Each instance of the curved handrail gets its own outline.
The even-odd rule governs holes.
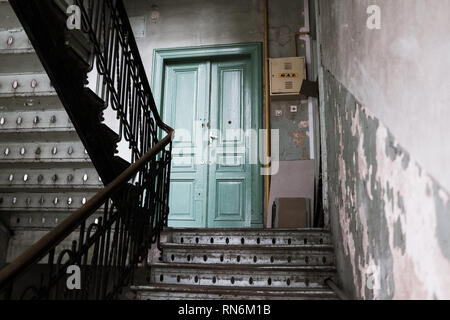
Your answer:
[[[119,189],[131,179],[172,142],[174,130],[168,126],[169,133],[165,138],[160,141],[140,159],[128,168],[114,180],[98,193],[84,205],[42,238],[12,262],[0,271],[0,290],[6,287],[24,273],[28,268],[42,259],[54,248],[61,243],[64,239],[78,228],[85,221],[93,214]]]

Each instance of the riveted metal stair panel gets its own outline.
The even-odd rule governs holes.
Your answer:
[[[0,134],[5,134],[10,133],[14,134],[27,132],[32,133],[37,133],[41,134],[50,133],[54,134],[56,131],[65,132],[76,132],[66,112],[63,110],[47,111],[49,110],[31,111],[6,111],[0,110]]]
[[[274,288],[269,289],[265,288],[246,288],[214,287],[210,287],[204,286],[200,288],[198,286],[178,285],[160,285],[156,284],[151,286],[133,287],[132,289],[138,293],[136,299],[141,300],[336,300],[337,298],[333,291],[325,289],[288,289],[284,288],[280,289]]]
[[[217,264],[213,265],[201,264],[163,264],[157,263],[152,265],[151,274],[152,283],[167,284],[172,284],[220,286],[224,286],[247,287],[251,286],[260,287],[282,287],[305,288],[326,288],[324,281],[333,275],[335,271],[334,267],[310,266],[312,267],[277,265],[261,265],[257,266],[251,265],[225,265]]]
[[[267,265],[279,265],[283,264],[287,265],[308,266],[312,265],[325,266],[334,266],[334,251],[332,246],[287,246],[227,245],[183,245],[166,243],[162,245],[163,262],[168,263],[194,263],[216,264]]]
[[[44,193],[29,193],[25,195],[22,193],[3,193],[0,197],[0,212],[6,210],[10,212],[13,211],[21,211],[25,210],[32,211],[55,210],[59,211],[68,209],[69,210],[78,209],[97,193],[93,192],[88,192],[84,191],[79,192],[73,191],[65,193],[48,193],[47,191]]]
[[[86,168],[60,168],[56,167],[48,168],[22,168],[14,167],[9,170],[4,169],[0,171],[0,189],[3,193],[8,191],[12,188],[25,192],[39,191],[44,187],[48,190],[58,190],[70,192],[73,191],[95,191],[102,187],[103,185],[95,169],[88,165]]]
[[[103,183],[89,156],[71,119],[57,93],[29,38],[8,1],[0,1],[0,185],[0,217],[15,234],[9,239],[7,262],[11,261],[78,209],[102,188]],[[80,99],[80,109],[86,108],[85,117],[90,117],[99,123],[104,106],[104,102],[95,99],[86,88],[84,100]],[[73,68],[74,72],[87,67],[78,56],[66,59],[67,64],[71,61],[80,65]],[[89,223],[102,216],[104,212],[100,210],[90,218]],[[64,75],[68,78],[78,78],[76,74],[68,72]],[[56,249],[70,248],[71,240]],[[110,135],[111,145],[115,137]],[[46,0],[41,6],[49,5]]]
[[[11,112],[43,111],[64,110],[60,101],[56,93],[51,93],[53,94],[39,96],[35,95],[23,96],[5,96],[0,96],[0,104],[2,112]]]
[[[17,96],[42,95],[56,95],[55,89],[53,87],[46,73],[41,73],[37,74],[35,73],[22,73],[20,74],[0,74],[0,96],[12,97]]]
[[[310,229],[277,230],[265,229],[232,229],[228,230],[220,229],[206,229],[202,230],[188,229],[176,229],[172,231],[168,228],[166,232],[171,232],[174,243],[185,244],[209,244],[240,245],[310,245],[315,244],[322,245],[331,244],[330,233],[322,230]]]
[[[10,143],[0,142],[0,165],[4,163],[15,163],[19,162],[28,163],[41,163],[46,162],[50,163],[61,162],[69,163],[78,162],[90,162],[89,156],[81,142],[71,142],[67,141],[59,142],[33,142],[32,141],[20,143],[16,142]],[[73,150],[73,153],[68,151]]]
[[[5,30],[0,30],[0,55],[11,54],[16,54],[33,53],[34,51],[33,47],[26,34],[22,27],[17,29]]]
[[[160,245],[161,251],[160,262],[152,263],[145,281],[142,280],[130,289],[136,294],[136,299],[147,300],[174,299],[185,299],[189,300],[204,299],[255,300],[289,300],[338,299],[324,281],[335,276],[335,258],[329,232],[321,229],[288,229],[284,230],[266,229],[178,229],[166,228],[163,237],[168,240]]]

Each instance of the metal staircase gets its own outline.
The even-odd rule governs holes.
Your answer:
[[[135,285],[131,289],[135,294],[134,298],[139,300],[180,299],[194,300],[199,299],[229,299],[250,300],[281,299],[285,300],[338,299],[337,294],[326,285],[326,280],[334,276],[335,270],[334,248],[331,244],[329,231],[307,229],[303,230],[207,229],[169,229],[165,231],[167,241],[161,244],[161,261],[152,263],[149,268],[148,284]]]
[[[47,182],[48,199],[35,194],[24,200],[8,194],[4,195],[4,204],[31,207],[42,215],[44,206],[60,209],[72,206],[78,209],[62,218],[44,217],[36,222],[48,223],[51,227],[30,239],[30,247],[0,271],[0,299],[114,299],[132,281],[135,269],[146,260],[149,248],[159,241],[160,230],[167,224],[172,140],[174,130],[160,120],[125,8],[121,0],[10,0],[8,10],[0,13],[8,25],[17,20],[9,18],[16,15],[24,31],[16,39],[7,37],[6,46],[17,46],[18,53],[35,51],[45,70],[39,69],[40,75],[23,73],[17,80],[9,75],[2,79],[8,86],[0,85],[0,95],[5,90],[18,98],[10,107],[17,107],[3,120],[4,130],[16,130],[18,125],[25,130],[20,136],[5,132],[11,145],[5,152],[6,160],[15,163],[20,158],[26,165],[37,161],[52,164],[48,169],[60,170],[63,157],[69,157],[73,163],[91,161],[106,187],[85,196],[61,197],[56,195],[65,182],[80,183],[79,191],[86,192],[91,177],[85,172],[79,178],[76,171],[63,177],[56,172],[48,176],[33,171],[20,173],[21,184],[32,186],[32,179],[42,183]],[[67,269],[77,265],[83,274],[81,291],[71,291],[66,285]],[[69,5],[77,5],[81,21],[80,29],[71,30],[67,25],[68,16],[66,12]],[[68,116],[58,119],[58,114],[37,114],[36,109],[56,105],[63,106]],[[127,161],[117,156],[119,142],[125,143],[129,150]],[[35,130],[43,142],[39,145],[24,142]],[[69,143],[69,136],[77,133],[81,141],[75,145]],[[65,137],[60,145],[53,143],[54,135]],[[105,112],[116,122],[104,124]],[[30,223],[28,217],[17,218],[17,223]],[[23,111],[23,116],[11,118],[19,110]],[[0,232],[9,232],[2,222]],[[19,180],[10,175],[9,184]],[[28,64],[35,68],[38,58]],[[45,124],[52,129],[46,134]],[[33,100],[26,98],[32,92]]]
[[[8,1],[0,1],[0,11],[2,15],[0,21],[0,219],[13,232],[9,236],[8,248],[0,252],[0,268],[6,262],[11,262],[21,253],[76,210],[82,207],[84,203],[101,189],[103,185],[68,115],[56,93],[26,34],[17,18]]]

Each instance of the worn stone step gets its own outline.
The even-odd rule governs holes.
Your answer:
[[[171,235],[171,240],[173,243],[186,244],[215,244],[248,245],[310,245],[315,244],[324,245],[331,244],[331,236],[330,232],[320,229],[171,229],[169,228],[164,231]]]
[[[244,265],[198,264],[175,264],[156,263],[151,265],[151,284],[177,284],[207,286],[226,286],[228,285],[238,287],[282,287],[305,288],[326,288],[324,281],[334,275],[335,271],[335,267],[325,266],[296,266],[274,265]]]
[[[162,250],[162,258],[165,263],[189,263],[193,264],[197,263],[214,264],[252,264],[257,265],[264,264],[269,265],[273,264],[300,265],[309,266],[307,265],[330,266],[334,265],[334,257],[333,246],[327,245],[297,246],[283,246],[245,245],[187,245],[168,243],[161,244]]]
[[[228,300],[336,300],[338,299],[335,293],[328,289],[315,289],[269,288],[256,288],[258,287],[248,288],[222,287],[216,286],[203,286],[201,287],[189,285],[161,285],[157,284],[148,286],[135,286],[130,288],[135,294],[135,300]]]

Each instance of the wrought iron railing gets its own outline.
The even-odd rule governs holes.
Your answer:
[[[159,117],[139,53],[122,0],[75,0],[82,13],[83,30],[88,36],[93,46],[92,67],[97,69],[101,89],[100,93],[107,104],[117,112],[121,137],[128,141],[132,154],[132,165],[94,197],[10,264],[0,271],[0,299],[116,299],[122,288],[131,281],[136,267],[145,263],[151,244],[159,242],[160,231],[166,226],[169,212],[168,206],[173,129],[163,123]],[[81,284],[80,288],[67,285],[67,272],[71,266],[79,267]],[[101,216],[96,216],[100,209],[104,211]],[[162,132],[166,133],[165,137],[158,139]],[[98,217],[91,223],[93,217]]]
[[[74,3],[80,7],[82,18],[81,28],[88,36],[93,48],[93,54],[90,62],[92,70],[98,75],[96,79],[96,91],[109,107],[117,113],[117,117],[120,121],[119,126],[119,136],[127,141],[132,152],[132,163],[144,155],[158,139],[158,128],[168,133],[170,128],[161,121],[156,108],[150,87],[127,14],[122,0],[75,0]]]

